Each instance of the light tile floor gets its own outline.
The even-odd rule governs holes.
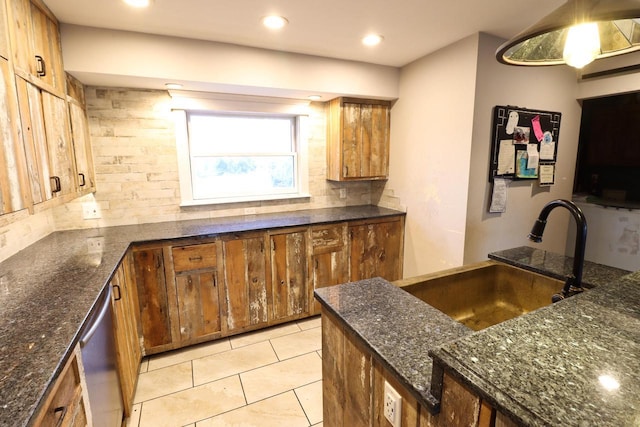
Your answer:
[[[320,317],[314,317],[162,354],[148,357],[143,360],[134,403],[134,412],[128,422],[127,427],[213,427],[226,426],[287,427],[322,426],[321,336]]]

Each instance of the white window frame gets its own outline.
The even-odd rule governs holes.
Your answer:
[[[181,201],[180,206],[192,206],[259,201],[309,198],[308,147],[307,137],[308,119],[308,101],[293,100],[281,98],[256,97],[250,96],[177,91],[169,91],[172,97],[175,126]],[[254,114],[270,116],[286,116],[295,118],[295,162],[294,169],[296,176],[296,189],[292,192],[255,195],[244,195],[203,199],[194,199],[193,194],[191,170],[191,159],[188,134],[188,112],[223,113],[242,115]]]

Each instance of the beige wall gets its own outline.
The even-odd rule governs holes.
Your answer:
[[[401,73],[399,99],[392,108],[391,130],[390,178],[387,185],[407,208],[404,274],[407,277],[460,265],[463,261],[465,224],[467,207],[467,190],[469,178],[469,159],[471,151],[478,38],[476,34],[404,67]]]
[[[480,34],[479,42],[477,80],[475,96],[474,130],[471,157],[465,239],[464,264],[485,259],[487,254],[493,251],[526,245],[535,245],[526,238],[540,210],[548,201],[559,198],[571,199],[578,140],[581,109],[576,99],[577,84],[575,71],[568,67],[525,68],[502,65],[495,60],[494,53],[503,40],[486,34]],[[492,112],[495,105],[515,105],[528,108],[562,112],[557,156],[555,185],[548,187],[539,187],[535,181],[514,181],[509,188],[506,212],[499,214],[487,213],[491,188],[488,178]],[[535,246],[563,254],[570,217],[565,211],[552,212],[542,243]]]
[[[460,41],[410,64],[402,69],[400,81],[400,96],[392,110],[392,139],[390,177],[386,189],[394,193],[407,208],[404,274],[408,277],[486,259],[489,252],[530,244],[526,237],[540,208],[548,201],[557,198],[571,198],[581,108],[576,101],[576,73],[567,67],[529,69],[501,65],[495,59],[495,50],[503,40],[481,33]],[[511,105],[562,112],[556,181],[556,185],[543,189],[530,181],[512,184],[508,192],[507,212],[500,214],[487,214],[491,186],[488,177],[492,113],[494,105]],[[553,212],[541,248],[564,254],[569,217],[565,212]]]

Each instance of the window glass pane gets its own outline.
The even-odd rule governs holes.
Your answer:
[[[192,182],[194,199],[203,199],[219,197],[228,197],[244,195],[258,195],[296,192],[295,175],[295,154],[279,156],[250,156],[196,157],[192,158]]]
[[[229,154],[283,153],[290,153],[294,150],[293,141],[293,127],[294,119],[290,117],[234,116],[226,115],[190,114],[189,136],[191,155],[198,156]]]

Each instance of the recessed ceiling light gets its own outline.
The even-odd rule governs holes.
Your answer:
[[[362,38],[362,43],[367,46],[375,46],[381,43],[382,39],[383,41],[383,36],[375,34],[371,34],[366,36]]]
[[[281,16],[274,15],[270,15],[263,18],[262,21],[263,25],[270,29],[280,29],[284,27],[288,22],[289,21],[285,18]]]
[[[317,101],[323,98],[319,95],[311,95],[307,97],[309,98],[308,99],[312,100],[313,101]]]
[[[165,83],[165,87],[168,89],[180,89],[184,86],[182,84],[176,83]]]
[[[138,8],[144,8],[149,6],[152,0],[123,0],[127,5]]]

